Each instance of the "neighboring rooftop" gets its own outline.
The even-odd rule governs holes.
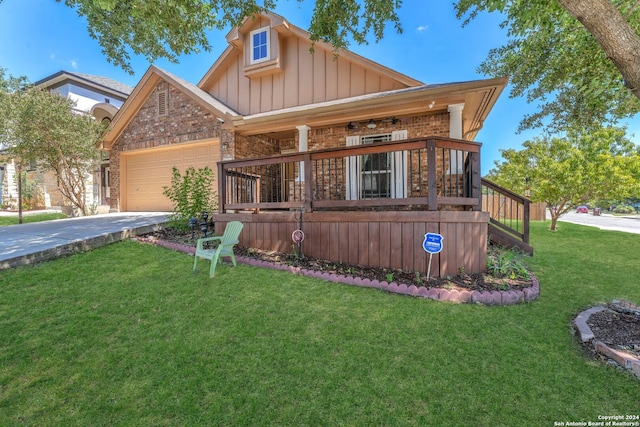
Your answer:
[[[34,83],[35,86],[40,87],[55,87],[61,85],[68,80],[73,81],[82,85],[93,87],[99,87],[125,98],[129,96],[134,88],[130,86],[115,80],[108,77],[65,71],[61,71],[50,76],[44,78]]]

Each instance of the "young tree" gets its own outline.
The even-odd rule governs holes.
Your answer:
[[[77,114],[72,111],[73,103],[56,93],[33,88],[20,90],[3,90],[0,94],[0,111],[4,115],[0,129],[0,134],[7,147],[8,154],[23,164],[35,164],[43,170],[52,171],[58,180],[58,186],[63,196],[67,200],[84,215],[88,215],[87,196],[88,180],[91,176],[99,159],[99,153],[95,146],[103,127],[90,116]],[[4,89],[16,83],[15,79],[11,78],[8,86],[5,80]]]
[[[557,219],[576,205],[583,204],[596,199],[616,198],[621,199],[633,194],[638,194],[640,173],[640,153],[637,147],[626,138],[624,129],[616,128],[602,128],[597,131],[579,134],[572,131],[566,138],[552,137],[537,138],[523,143],[523,149],[518,151],[513,149],[502,150],[503,162],[496,161],[496,168],[490,172],[490,178],[500,185],[522,194],[525,186],[529,183],[532,201],[546,203],[551,213],[551,230],[556,230]]]

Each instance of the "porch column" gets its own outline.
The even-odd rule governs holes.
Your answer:
[[[458,104],[452,104],[448,106],[448,111],[450,115],[450,131],[449,138],[463,139],[463,126],[462,113],[465,103],[460,103]],[[450,172],[455,173],[462,173],[464,164],[462,151],[452,150],[451,155],[452,157],[450,161]]]
[[[450,131],[449,138],[462,139],[463,137],[462,116],[462,112],[465,104],[463,102],[458,104],[452,104],[448,106],[448,111],[450,115]]]
[[[296,126],[298,133],[298,152],[308,152],[308,132],[311,128],[306,125]],[[305,171],[304,170],[304,164],[300,163],[299,173],[296,180],[300,182],[304,182]]]

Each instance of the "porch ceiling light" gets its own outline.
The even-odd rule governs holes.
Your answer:
[[[370,129],[375,129],[377,126],[373,120],[374,119],[370,119],[367,125],[367,128]]]

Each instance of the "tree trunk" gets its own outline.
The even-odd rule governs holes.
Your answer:
[[[580,22],[595,38],[607,55],[622,74],[625,84],[637,98],[640,98],[640,38],[612,2],[607,0],[558,0],[559,4]]]
[[[552,231],[556,231],[557,222],[559,217],[560,216],[556,216],[552,215],[551,218],[551,223],[550,230]]]

